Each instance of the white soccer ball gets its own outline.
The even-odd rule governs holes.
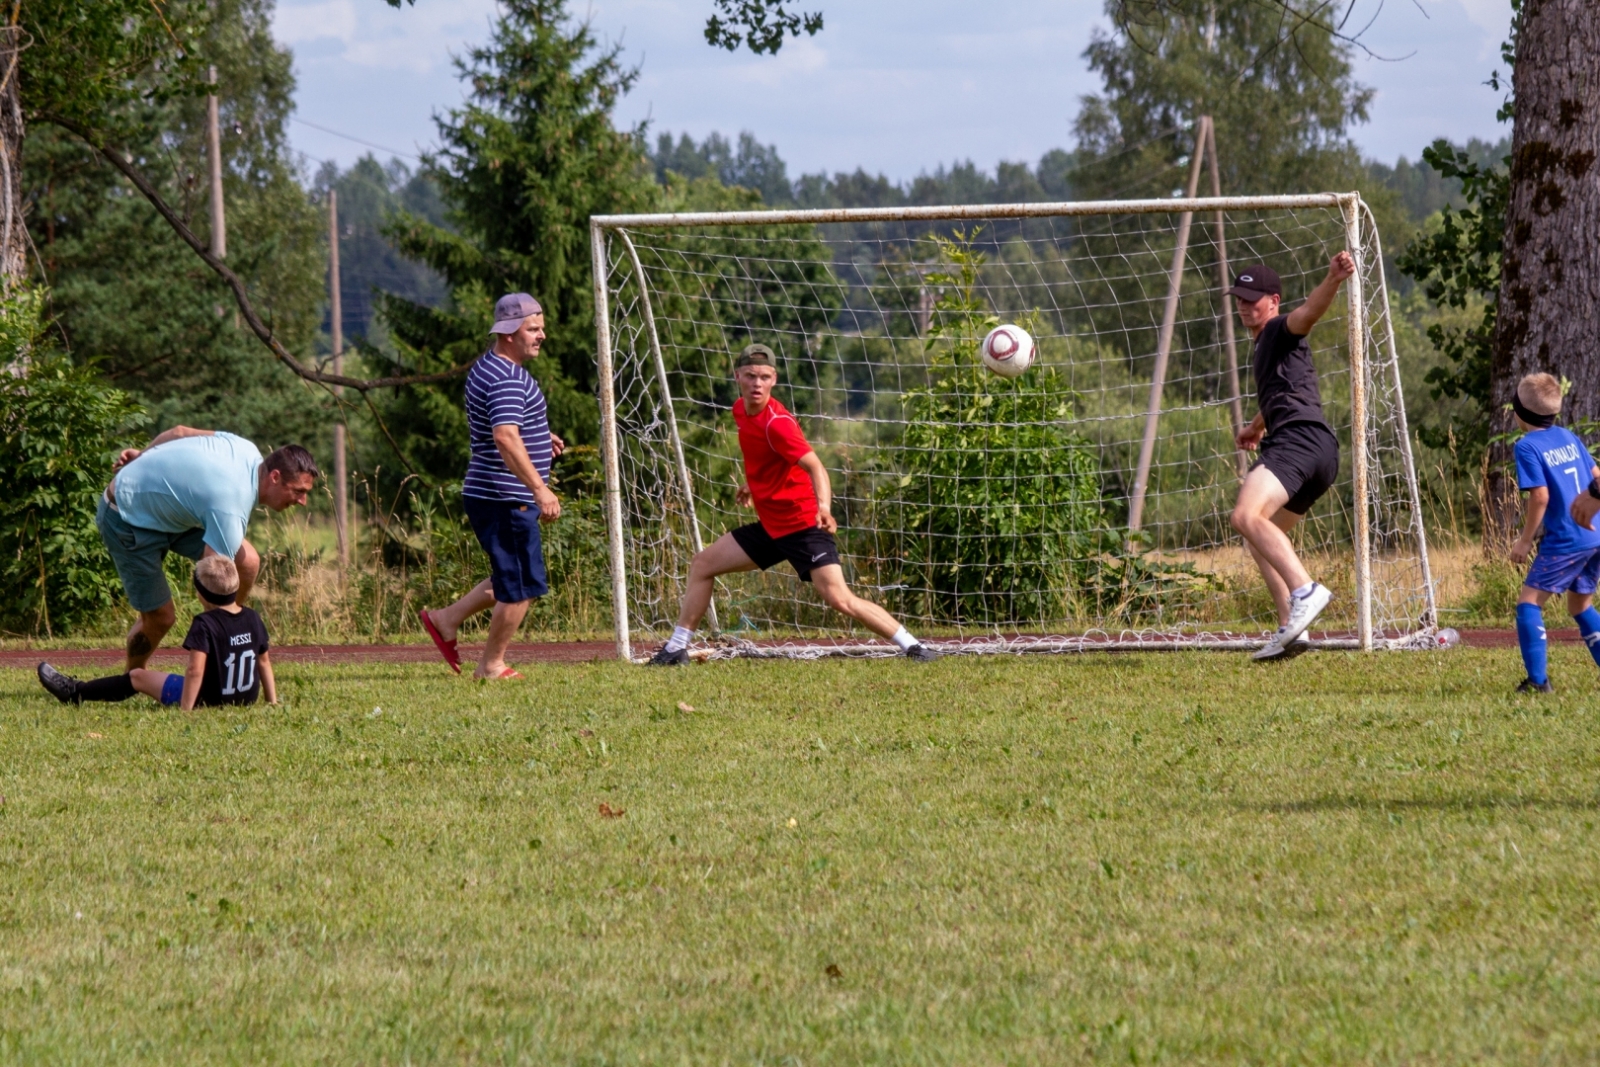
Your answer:
[[[991,371],[1005,378],[1016,378],[1028,370],[1034,360],[1036,352],[1034,341],[1027,331],[1018,326],[1008,324],[995,327],[984,339],[980,348],[982,362]]]

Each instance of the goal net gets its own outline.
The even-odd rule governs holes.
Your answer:
[[[693,553],[755,515],[735,503],[743,472],[733,420],[732,355],[756,340],[778,353],[777,398],[793,412],[831,476],[845,578],[938,648],[975,652],[1170,647],[1256,648],[1277,625],[1272,602],[1228,516],[1250,457],[1235,449],[1234,431],[1255,414],[1249,334],[1235,326],[1223,276],[1249,263],[1266,263],[1282,276],[1286,311],[1311,292],[1340,248],[1355,255],[1359,271],[1310,337],[1326,414],[1341,444],[1340,480],[1291,535],[1311,573],[1336,593],[1312,636],[1326,647],[1424,647],[1433,639],[1434,604],[1379,239],[1370,213],[1354,193],[1300,196],[828,211],[781,211],[597,217],[592,223],[602,435],[618,649],[625,657],[670,635]],[[787,566],[721,578],[696,648],[714,655],[888,654],[893,648],[827,608]],[[1019,323],[1037,339],[1036,363],[1009,381],[982,368],[978,342],[997,323]]]

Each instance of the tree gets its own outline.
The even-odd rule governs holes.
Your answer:
[[[587,24],[571,21],[565,0],[504,0],[488,44],[470,50],[456,65],[469,90],[468,102],[437,120],[442,149],[426,158],[425,171],[439,189],[452,230],[405,211],[396,215],[385,231],[400,250],[443,276],[451,297],[445,307],[431,309],[391,293],[380,299],[398,358],[428,369],[470,361],[484,350],[493,301],[503,292],[529,291],[543,303],[550,332],[536,373],[550,402],[552,423],[571,441],[595,438],[592,290],[588,222],[591,215],[648,209],[658,197],[642,148],[642,130],[617,130],[611,112],[637,75],[619,62],[620,46],[600,48]],[[406,390],[378,401],[384,420],[417,469],[441,479],[458,479],[465,467],[465,433],[448,438],[459,427],[439,422],[458,401],[459,383]],[[368,359],[381,360],[384,354],[368,349]]]
[[[29,221],[59,331],[78,362],[98,365],[109,379],[157,411],[157,428],[177,422],[224,425],[250,436],[281,442],[288,434],[309,444],[327,435],[326,394],[308,392],[286,368],[263,359],[259,341],[238,327],[228,290],[143,198],[129,196],[125,178],[79,138],[49,124],[39,124],[30,137],[23,172],[31,211]],[[218,70],[225,190],[233,255],[229,259],[286,344],[304,352],[314,343],[323,295],[322,218],[300,186],[285,134],[294,89],[290,55],[272,41],[270,0],[219,0],[205,12],[211,20],[197,41]],[[123,99],[97,121],[122,130],[119,140],[187,219],[208,218],[209,186],[205,180],[206,104],[198,96],[154,93],[141,99]]]
[[[1084,55],[1105,86],[1100,94],[1085,97],[1077,122],[1077,191],[1086,198],[1163,196],[1182,183],[1181,163],[1193,149],[1192,132],[1200,114],[1214,119],[1224,192],[1232,195],[1352,188],[1367,177],[1348,129],[1367,118],[1373,91],[1353,81],[1350,46],[1311,16],[1328,5],[1298,0],[1289,6],[1300,17],[1286,26],[1279,5],[1256,0],[1130,3],[1126,0],[1108,0],[1106,10],[1117,30],[1096,33]]]
[[[1527,372],[1548,371],[1571,382],[1566,415],[1573,424],[1600,421],[1600,355],[1595,352],[1594,327],[1600,320],[1600,170],[1595,166],[1600,147],[1600,6],[1589,0],[1523,0],[1514,22],[1513,137],[1493,351],[1492,392],[1497,432],[1513,427],[1506,409],[1518,379]],[[1503,462],[1493,464],[1490,505],[1505,524],[1515,504],[1514,486]]]

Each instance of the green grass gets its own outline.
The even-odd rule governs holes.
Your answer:
[[[1597,674],[1581,648],[1553,652],[1557,697],[1514,700],[1515,652],[1312,656],[1272,669],[1220,654],[905,662],[727,663],[659,673],[612,664],[529,668],[527,683],[480,687],[428,666],[279,667],[285,708],[187,715],[146,703],[63,710],[20,670],[0,675],[0,1063],[711,1063],[756,1064],[1157,1062],[1593,1062],[1600,1043]]]

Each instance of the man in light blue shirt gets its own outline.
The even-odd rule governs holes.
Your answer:
[[[142,667],[177,619],[163,564],[168,551],[196,560],[213,554],[234,558],[239,574],[238,602],[243,602],[260,570],[259,555],[244,537],[252,511],[258,503],[278,511],[304,503],[319,472],[310,453],[299,445],[286,445],[263,459],[254,444],[233,434],[178,426],[160,433],[145,450],[127,449],[118,457],[113,478],[97,508],[97,524],[130,602],[140,616],[127,638],[127,669]]]

